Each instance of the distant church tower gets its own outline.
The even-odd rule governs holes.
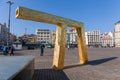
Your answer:
[[[115,47],[120,47],[120,21],[116,22],[118,23],[115,23]]]

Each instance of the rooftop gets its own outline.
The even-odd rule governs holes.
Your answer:
[[[119,21],[115,23],[115,25],[118,24],[120,24],[120,21]]]

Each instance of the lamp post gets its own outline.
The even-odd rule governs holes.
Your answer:
[[[8,20],[8,24],[7,37],[7,46],[9,46],[10,34],[10,22],[11,10],[11,5],[14,3],[10,1],[7,1],[9,2],[5,2],[9,4],[9,15]]]

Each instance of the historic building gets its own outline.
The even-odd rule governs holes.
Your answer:
[[[50,40],[51,38],[51,44],[54,45],[55,45],[56,33],[56,31],[52,31],[50,35],[51,36]]]
[[[9,43],[12,44],[17,40],[17,36],[13,34],[10,33],[10,39]]]
[[[115,47],[120,47],[120,22],[119,20],[116,24],[115,22],[115,32],[114,30],[115,38]]]
[[[35,34],[25,34],[21,36],[21,39],[25,41],[25,42],[36,43],[37,43],[37,38]]]
[[[101,39],[102,47],[113,47],[114,45],[114,41],[113,32],[111,32],[107,33],[101,34]]]
[[[85,35],[86,45],[88,45],[88,39],[87,32],[85,32]]]
[[[28,35],[28,41],[31,43],[37,43],[37,39],[36,35],[32,34],[30,35]]]
[[[0,45],[5,44],[3,43],[7,43],[7,33],[8,29],[6,25],[6,23],[2,24],[0,22]]]
[[[37,38],[37,42],[40,42],[46,44],[51,42],[50,34],[50,30],[48,29],[37,29],[36,32]]]
[[[66,39],[66,43],[69,44],[77,44],[77,36],[76,29],[74,28],[69,29],[71,30],[67,30]]]
[[[97,47],[101,46],[100,33],[100,31],[99,30],[95,30],[93,31],[89,31],[85,33],[86,39],[86,43],[89,47],[93,46],[91,47]]]

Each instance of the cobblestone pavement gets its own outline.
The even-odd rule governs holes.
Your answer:
[[[52,64],[53,56],[53,49],[45,49],[45,51],[44,56],[40,56],[40,51],[38,50],[27,50],[17,51],[15,52],[15,56],[25,55],[26,56],[31,55],[35,56],[35,72],[33,78],[33,80],[120,80],[120,49],[118,48],[89,48],[88,50],[88,54],[89,62],[85,65],[80,65],[79,62],[78,52],[77,49],[73,49],[69,50],[66,49],[65,60],[64,66],[65,64],[65,66],[63,70],[61,71],[56,71],[51,68]]]

